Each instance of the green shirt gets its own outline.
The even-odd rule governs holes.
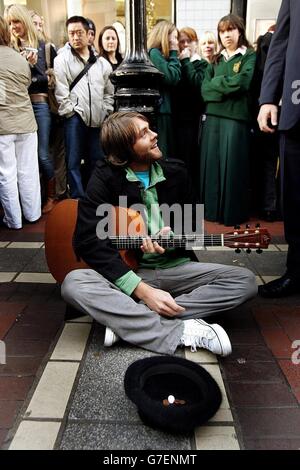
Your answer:
[[[206,105],[206,114],[245,121],[251,121],[251,116],[250,107],[251,103],[250,90],[255,66],[256,56],[255,52],[251,49],[247,49],[245,55],[238,53],[227,61],[222,55],[218,64],[211,64],[207,67],[205,77],[202,86],[202,95]]]
[[[160,213],[157,193],[156,184],[165,180],[162,168],[156,161],[151,167],[150,183],[148,188],[143,187],[141,190],[142,200],[147,213],[147,225],[148,233],[153,235],[158,233],[165,225]],[[175,249],[166,249],[165,254],[153,253],[144,254],[139,264],[139,268],[152,269],[164,269],[174,267],[190,261],[190,258],[186,257],[174,257],[174,253]],[[115,285],[130,296],[142,279],[132,271],[131,271],[115,281]],[[141,181],[134,172],[130,168],[126,168],[127,178],[131,182]]]

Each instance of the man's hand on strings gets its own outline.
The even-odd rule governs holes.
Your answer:
[[[147,237],[143,239],[143,243],[141,246],[141,250],[145,253],[156,253],[163,254],[165,253],[165,249],[159,245],[155,240],[153,243],[150,237]],[[171,231],[171,227],[163,227],[159,233],[156,235],[160,236],[167,237],[168,235]]]

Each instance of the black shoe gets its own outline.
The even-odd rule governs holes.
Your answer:
[[[66,305],[65,317],[64,318],[65,321],[70,321],[84,316],[86,315],[73,307],[69,305]]]
[[[258,292],[260,296],[267,298],[279,298],[289,296],[295,294],[300,293],[300,280],[292,278],[287,274],[283,276],[264,285],[258,286]]]

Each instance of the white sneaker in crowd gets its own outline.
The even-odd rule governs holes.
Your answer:
[[[116,334],[108,327],[106,327],[105,335],[104,340],[104,346],[106,347],[110,347],[114,344],[119,341],[120,337]]]
[[[183,321],[184,325],[184,330],[183,335],[180,341],[180,344],[186,346],[191,346],[191,351],[193,352],[197,351],[197,347],[207,349],[215,354],[226,356],[232,352],[231,344],[228,336],[224,329],[219,324],[212,324],[210,325],[201,319],[192,319]]]

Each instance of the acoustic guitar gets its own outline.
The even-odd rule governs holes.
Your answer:
[[[57,204],[48,216],[45,229],[45,251],[49,270],[58,283],[62,283],[66,275],[72,270],[88,268],[87,264],[82,261],[78,261],[72,247],[72,240],[77,218],[78,201],[73,199],[66,199]],[[151,237],[152,241],[156,241],[164,248],[179,248],[192,249],[198,246],[224,246],[236,249],[238,252],[242,249],[250,250],[255,248],[259,253],[263,249],[267,249],[271,239],[267,229],[257,228],[253,229],[247,228],[243,230],[238,229],[225,234],[203,235],[191,235],[157,236]],[[114,210],[114,235],[109,237],[111,243],[118,249],[123,260],[134,270],[138,268],[134,250],[139,249],[146,234],[146,228],[142,217],[138,212],[117,206]]]

